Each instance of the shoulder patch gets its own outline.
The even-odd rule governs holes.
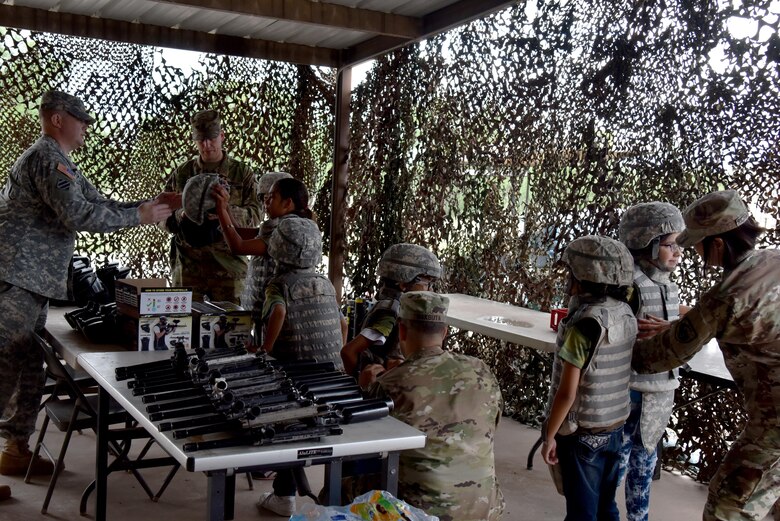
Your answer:
[[[58,171],[64,175],[73,182],[75,180],[75,176],[73,172],[65,165],[62,163],[58,163],[57,168]],[[59,188],[59,184],[58,182],[58,186]]]
[[[65,191],[69,190],[72,183],[72,182],[62,178],[58,178],[56,182],[56,187],[60,190]]]
[[[677,327],[675,336],[677,341],[682,343],[687,344],[695,340],[698,336],[694,326],[691,320],[687,317],[683,317],[680,321]]]

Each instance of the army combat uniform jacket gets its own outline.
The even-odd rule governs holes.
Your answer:
[[[54,139],[48,136],[41,136],[15,163],[0,197],[0,268],[0,280],[4,281],[34,293],[53,299],[67,299],[67,275],[78,231],[93,232],[109,232],[140,223],[137,207],[143,202],[117,202],[102,196],[64,153]]]
[[[166,223],[166,229],[173,234],[171,248],[171,261],[172,281],[174,285],[193,286],[194,298],[199,299],[207,292],[212,300],[225,300],[237,303],[241,294],[248,264],[245,257],[232,254],[227,244],[216,229],[218,222],[209,220],[203,228],[205,233],[214,233],[214,238],[203,237],[204,245],[193,245],[182,228],[182,210],[178,210]],[[215,172],[229,181],[230,188],[230,212],[240,227],[255,227],[260,221],[260,208],[256,193],[256,180],[252,171],[248,166],[226,154]],[[168,182],[166,191],[182,192],[188,180],[197,174],[208,173],[199,157],[195,157],[178,167]]]
[[[716,338],[723,354],[725,363],[743,396],[748,418],[746,428],[733,445],[710,484],[708,501],[704,513],[704,520],[762,519],[780,495],[780,374],[780,250],[759,250],[748,253],[732,271],[724,273],[723,279],[701,297],[697,305],[665,332],[636,344],[632,364],[638,372],[657,372],[671,369],[689,360],[712,338]]]
[[[503,496],[496,480],[494,454],[494,437],[503,404],[500,388],[490,369],[480,360],[464,355],[444,351],[440,348],[427,348],[409,357],[405,362],[381,375],[370,387],[368,393],[373,396],[393,399],[395,406],[392,416],[424,432],[427,437],[425,448],[403,451],[400,457],[399,476],[399,497],[429,514],[438,516],[442,521],[500,520],[504,505]]]

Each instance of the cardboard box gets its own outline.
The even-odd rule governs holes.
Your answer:
[[[118,318],[122,343],[140,351],[172,350],[176,342],[183,342],[187,350],[193,348],[192,341],[192,315],[188,314],[156,315],[141,315],[136,317],[120,314]]]
[[[177,287],[179,288],[166,287],[166,279],[121,279],[116,281],[116,296],[117,308],[120,313],[137,318],[143,315],[156,315],[187,314],[191,312],[192,293],[191,288]]]
[[[193,341],[194,347],[213,348],[224,348],[233,347],[240,343],[248,343],[251,337],[252,325],[251,312],[229,302],[196,302],[192,304],[193,326],[194,336]]]

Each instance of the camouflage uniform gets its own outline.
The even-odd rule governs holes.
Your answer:
[[[445,521],[499,520],[503,512],[505,500],[496,480],[494,456],[494,435],[502,411],[503,401],[498,383],[491,371],[481,360],[464,355],[443,351],[441,347],[425,347],[408,357],[405,362],[380,376],[368,390],[368,395],[392,398],[395,405],[392,416],[424,432],[427,437],[425,448],[401,452],[399,473],[399,498]],[[448,302],[446,298],[429,292],[409,292],[401,297],[401,318],[443,322]]]
[[[635,372],[631,373],[631,412],[625,424],[621,457],[620,482],[625,475],[626,521],[646,521],[649,517],[649,505],[651,485],[658,457],[657,447],[673,410],[675,389],[679,386],[678,374],[676,370],[640,375]],[[680,302],[678,286],[671,281],[669,272],[659,268],[657,264],[662,236],[683,232],[685,226],[681,213],[673,204],[660,202],[650,202],[635,205],[626,210],[620,222],[619,231],[620,240],[631,250],[635,251],[650,248],[649,254],[638,256],[634,252],[634,294],[631,302],[637,318],[645,318],[650,315],[671,321],[678,318]]]
[[[48,299],[67,299],[67,272],[74,250],[77,231],[109,232],[141,223],[137,208],[143,201],[127,203],[110,200],[101,195],[51,137],[43,135],[15,162],[0,196],[0,280],[0,410],[4,411],[15,392],[16,413],[0,425],[0,436],[25,442],[33,431],[41,397],[44,375],[42,357],[31,338],[32,331],[44,328]],[[95,121],[86,113],[79,99],[62,93],[51,92],[44,95],[42,105],[65,110],[86,122]]]
[[[247,260],[242,256],[233,255],[218,228],[218,220],[207,220],[199,227],[186,217],[181,208],[165,222],[165,229],[173,234],[171,241],[171,276],[173,285],[193,287],[193,299],[202,300],[204,294],[209,296],[210,300],[238,302],[247,270]],[[255,176],[249,166],[225,153],[217,167],[206,169],[200,157],[195,157],[177,167],[166,185],[166,191],[183,192],[187,181],[194,176],[204,173],[217,173],[229,184],[230,197],[229,201],[231,213],[240,227],[254,227],[259,223],[260,207],[258,202]],[[207,128],[212,128],[215,122],[208,122]],[[198,238],[198,244],[193,245],[194,237]]]
[[[741,259],[733,270],[725,272],[722,280],[702,296],[696,306],[668,330],[650,339],[637,342],[632,365],[639,372],[668,370],[689,361],[711,338],[716,338],[723,354],[726,365],[743,396],[748,419],[745,429],[731,448],[710,484],[703,520],[762,520],[780,496],[780,250],[759,250],[750,252]],[[748,219],[749,213],[737,194],[730,190],[710,194],[693,203],[684,213],[687,228],[677,240],[683,246],[691,246],[709,235],[716,235],[737,227]]]

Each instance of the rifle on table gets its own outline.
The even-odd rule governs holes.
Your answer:
[[[147,405],[150,421],[175,420],[159,423],[160,431],[171,431],[175,439],[221,433],[229,437],[184,444],[183,449],[189,451],[243,445],[261,445],[318,439],[322,436],[341,434],[340,424],[371,420],[387,416],[392,408],[392,401],[364,400],[354,378],[336,370],[333,362],[280,362],[269,358],[264,354],[251,355],[244,350],[198,350],[190,354],[177,347],[170,360],[116,369],[117,379],[130,379],[128,385]]]

